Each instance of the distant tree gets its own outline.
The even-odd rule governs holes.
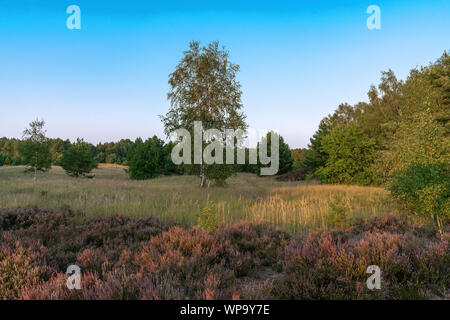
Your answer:
[[[66,172],[69,176],[76,177],[85,176],[90,178],[94,176],[88,174],[95,168],[97,168],[97,163],[94,158],[91,145],[78,138],[76,142],[69,147],[63,154],[60,162],[62,167]]]
[[[355,113],[355,109],[346,103],[344,103],[339,105],[333,114],[328,116],[321,120],[318,129],[310,140],[310,144],[308,145],[308,149],[305,153],[305,159],[303,163],[304,167],[314,172],[319,168],[325,166],[328,156],[322,147],[322,141],[324,137],[330,134],[335,127],[343,127],[349,124],[354,119]]]
[[[240,111],[242,107],[241,98],[242,93],[236,75],[239,70],[239,66],[229,61],[229,54],[224,48],[220,48],[218,42],[214,42],[205,47],[200,47],[199,42],[194,41],[189,44],[189,50],[185,51],[182,59],[174,71],[169,77],[170,90],[168,95],[171,105],[168,113],[161,117],[165,128],[165,132],[168,137],[174,130],[182,128],[188,130],[192,135],[195,121],[202,121],[203,133],[209,129],[217,129],[223,132],[224,129],[245,129],[247,126],[245,122],[245,115]],[[217,172],[220,167],[213,170],[207,170],[207,164],[203,163],[199,165],[192,165],[191,172],[196,171],[200,176],[200,187],[205,186],[208,173]],[[230,174],[227,166],[223,165],[222,177]],[[225,145],[225,139],[221,142]]]
[[[171,158],[171,153],[173,148],[175,144],[171,141],[170,141],[163,147],[162,160],[162,171],[164,175],[181,174],[182,172],[182,167],[174,164]]]
[[[164,162],[165,159],[164,154],[164,142],[155,136],[143,142],[141,138],[136,139],[136,140],[131,148],[127,161],[128,165],[128,169],[125,170],[131,179],[138,180],[151,179],[163,174]]]
[[[293,159],[293,169],[297,169],[303,167],[303,164],[305,159],[305,155],[307,151],[307,149],[303,148],[298,148],[296,149],[291,149],[291,155]]]
[[[14,138],[10,139],[4,137],[0,139],[0,152],[4,155],[5,159],[5,164],[10,165],[18,165],[22,164],[21,155],[21,147],[22,141],[19,140]]]
[[[118,160],[117,155],[118,154],[112,153],[111,153],[107,155],[105,161],[106,159],[106,163],[110,163],[112,164],[117,163]]]
[[[277,174],[282,174],[291,171],[293,168],[293,163],[294,163],[289,146],[286,142],[285,144],[283,137],[279,134],[279,168]],[[258,143],[257,148],[257,153],[259,158],[259,151],[261,143],[267,143],[267,153],[269,157],[271,156],[272,132],[268,132],[266,136],[262,138],[261,142]],[[256,174],[260,174],[260,168],[265,166],[258,161],[257,170]]]
[[[71,144],[69,140],[65,140],[65,141],[59,138],[55,138],[57,139],[49,139],[50,149],[51,156],[53,165],[54,164],[59,165],[62,158],[63,153],[69,148]]]
[[[3,166],[5,163],[5,158],[0,152],[0,166]]]
[[[34,179],[37,180],[37,171],[47,172],[51,167],[51,159],[50,148],[49,144],[48,139],[45,135],[46,131],[44,129],[45,124],[44,120],[36,120],[30,123],[30,127],[24,130],[23,135],[23,142],[21,145],[21,154],[24,164],[30,166],[29,171],[34,171]]]
[[[322,143],[322,150],[329,155],[325,165],[317,170],[316,172],[320,179],[332,183],[357,184],[366,185],[372,183],[374,178],[373,167],[375,152],[375,141],[366,136],[356,123],[351,123],[344,127],[335,127],[330,134],[324,137]]]

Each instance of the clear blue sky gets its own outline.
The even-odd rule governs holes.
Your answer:
[[[18,137],[30,121],[37,117],[46,119],[48,136],[74,139],[80,136],[93,143],[140,137],[146,138],[155,134],[163,137],[163,128],[158,116],[165,113],[169,106],[166,96],[168,89],[167,80],[191,40],[199,40],[204,44],[217,39],[230,50],[231,60],[241,66],[239,78],[242,85],[244,109],[250,126],[259,129],[278,129],[292,147],[305,147],[321,119],[343,102],[354,103],[365,100],[370,85],[378,83],[381,71],[390,68],[403,80],[411,68],[434,61],[446,50],[450,49],[450,0],[410,1],[389,0],[385,1],[268,1],[262,0],[194,1],[132,1],[58,0],[50,1],[0,0],[0,136]],[[66,7],[76,3],[81,9],[81,30],[67,30],[66,25]],[[381,30],[368,30],[366,8],[373,3],[381,8]]]

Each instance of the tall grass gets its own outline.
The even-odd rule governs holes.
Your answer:
[[[34,206],[45,208],[58,208],[67,206],[91,216],[99,214],[106,215],[117,213],[138,217],[153,216],[163,221],[172,220],[189,225],[196,225],[196,214],[211,200],[214,204],[220,225],[229,225],[242,220],[254,222],[268,222],[295,233],[301,233],[311,228],[328,228],[327,218],[330,202],[336,194],[341,194],[348,205],[350,217],[361,218],[388,213],[390,209],[386,191],[380,188],[337,185],[319,185],[315,183],[295,182],[280,182],[270,177],[261,178],[250,174],[239,174],[229,179],[226,187],[213,187],[202,189],[198,187],[198,178],[191,176],[160,177],[152,180],[142,181],[131,181],[121,168],[102,167],[94,171],[95,179],[76,179],[68,177],[61,168],[53,168],[50,172],[42,174],[35,183],[31,176],[25,173],[23,167],[0,167],[0,208]]]

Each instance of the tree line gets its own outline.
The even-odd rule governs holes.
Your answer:
[[[95,146],[79,138],[73,142],[67,140],[46,138],[45,121],[36,119],[30,123],[23,133],[23,139],[14,139],[0,138],[0,165],[28,165],[26,171],[34,172],[35,180],[38,172],[46,172],[50,170],[52,165],[61,166],[69,176],[93,178],[91,172],[101,163],[114,163],[126,166],[125,171],[131,179],[138,180],[152,179],[161,175],[198,175],[198,165],[189,164],[175,165],[170,157],[175,143],[171,141],[167,143],[160,139],[156,135],[144,141],[141,137],[134,141],[123,139],[116,143],[112,142]],[[246,160],[244,164],[208,166],[205,177],[219,185],[224,185],[227,178],[231,175],[238,172],[245,172],[259,174],[261,164],[250,164],[248,160],[249,148],[245,148]],[[294,162],[288,145],[280,135],[279,149],[280,153],[280,162],[279,175],[292,170]],[[108,162],[103,152],[98,150],[105,150],[105,146],[108,154],[117,159],[121,162]],[[235,164],[238,151],[234,150]],[[269,134],[262,139],[268,139]],[[259,147],[258,143],[256,150],[258,153]],[[270,148],[270,141],[267,146]]]
[[[126,165],[127,155],[133,143],[130,139],[123,139],[117,142],[109,142],[94,144],[89,143],[93,156],[98,163],[108,163],[113,164]],[[25,163],[20,150],[24,142],[22,139],[2,137],[0,140],[0,163],[7,165],[24,165]],[[47,138],[50,152],[51,162],[54,165],[59,165],[63,154],[73,143],[68,139],[64,140],[60,138]]]
[[[450,56],[446,51],[438,60],[428,66],[412,69],[405,81],[400,81],[391,70],[382,73],[381,80],[377,87],[371,86],[368,93],[369,101],[358,103],[352,106],[346,103],[339,105],[334,113],[322,119],[317,130],[311,139],[301,167],[317,177],[321,182],[332,183],[370,185],[382,185],[387,187],[404,210],[431,217],[441,233],[446,222],[450,217],[450,120]]]

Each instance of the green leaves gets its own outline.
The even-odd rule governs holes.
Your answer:
[[[440,232],[443,232],[443,225],[449,220],[450,216],[449,208],[450,204],[449,200],[450,196],[450,166],[448,161],[446,162],[438,162],[433,164],[413,163],[405,170],[397,174],[394,178],[389,188],[393,197],[407,210],[433,221]]]
[[[35,179],[36,177],[36,172],[40,171],[44,172],[49,170],[51,167],[51,158],[49,142],[45,135],[46,131],[44,129],[45,124],[44,120],[36,120],[30,123],[29,128],[25,129],[23,133],[23,141],[20,147],[20,152],[23,163],[30,166],[29,171],[35,171]]]
[[[77,139],[77,143],[73,144],[63,153],[61,161],[61,165],[68,175],[74,177],[86,176],[91,178],[92,176],[87,176],[94,168],[97,168],[97,163],[94,158],[93,153],[93,147],[82,139]]]
[[[165,170],[170,170],[170,166],[167,166],[167,162],[170,161],[170,149],[164,147],[164,142],[155,136],[143,142],[139,137],[134,143],[129,153],[127,161],[129,167],[126,171],[129,175],[131,179],[137,180],[141,180],[154,178],[164,173],[166,173]]]
[[[331,133],[323,138],[322,145],[322,151],[327,153],[329,156],[324,167],[319,168],[316,173],[321,179],[331,183],[358,184],[366,185],[372,183],[374,179],[371,167],[374,161],[375,145],[375,141],[366,136],[356,123],[354,122],[342,128],[338,127],[334,128]]]

